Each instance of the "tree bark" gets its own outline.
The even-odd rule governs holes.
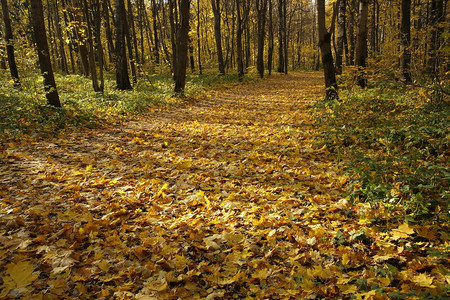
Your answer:
[[[13,35],[7,2],[7,0],[1,0],[1,3],[5,28],[5,34],[6,48],[8,60],[9,70],[10,68],[10,74],[13,81],[13,86],[20,89],[21,84],[19,78],[19,76],[15,58],[14,44],[14,40]]]
[[[401,59],[402,71],[405,81],[408,84],[412,83],[411,70],[411,48],[410,50],[411,44],[411,0],[402,0],[402,5],[401,12],[402,10],[401,25],[401,39],[402,55]]]
[[[439,73],[440,61],[438,53],[441,46],[441,36],[443,32],[443,28],[442,23],[444,19],[443,8],[443,0],[432,0],[431,7],[431,18],[429,26],[432,28],[431,35],[431,42],[429,46],[428,57],[428,72],[432,77],[436,78]]]
[[[343,55],[345,34],[346,12],[346,0],[339,0],[338,11],[338,20],[337,37],[336,60],[336,73],[341,75],[342,71]]]
[[[151,0],[152,10],[152,18],[154,41],[154,47],[153,52],[154,56],[154,60],[157,65],[160,63],[160,57],[159,53],[160,49],[159,40],[158,30],[157,21],[158,8],[155,0]]]
[[[236,0],[237,17],[236,30],[236,36],[237,66],[239,82],[243,80],[244,72],[244,63],[242,41],[242,22],[241,9],[242,5],[241,4],[241,0]]]
[[[364,89],[367,85],[367,79],[365,75],[366,62],[367,54],[367,31],[368,9],[368,4],[369,0],[360,0],[359,10],[358,25],[357,43],[356,44],[355,62],[358,67],[359,71],[358,78],[358,85]]]
[[[217,51],[218,64],[220,74],[224,75],[225,73],[225,65],[223,55],[221,37],[222,39],[221,30],[221,19],[220,0],[211,0],[211,5],[214,17],[214,25],[215,39]]]
[[[268,73],[270,76],[272,72],[273,62],[274,42],[273,21],[273,0],[269,0],[268,3],[268,7],[269,13],[268,11],[269,16],[268,23],[268,55],[267,59],[268,61],[267,67],[268,65]]]
[[[201,37],[200,28],[201,30],[200,21],[200,0],[197,0],[197,45],[198,49],[197,51],[198,57],[198,61],[199,73],[201,76],[202,72],[201,53]]]
[[[116,78],[116,88],[120,90],[128,90],[132,88],[129,78],[127,57],[126,50],[125,40],[126,28],[126,14],[124,0],[115,0],[115,6],[116,14],[115,18],[116,24],[116,35],[115,56]]]
[[[177,53],[176,76],[174,92],[178,93],[184,93],[185,86],[186,72],[188,51],[189,29],[190,7],[190,0],[180,0],[179,6],[180,18],[179,24],[177,30]]]
[[[283,28],[285,24],[284,25],[283,8],[283,2],[286,0],[278,0],[278,23],[279,21],[278,28],[278,59],[279,57],[278,64],[278,70],[276,70],[280,73],[283,73],[285,68],[284,65],[285,61],[284,56],[284,39],[283,35],[284,31]]]
[[[37,48],[40,67],[41,73],[44,79],[44,88],[48,104],[57,107],[61,107],[61,105],[55,81],[51,62],[49,53],[49,49],[46,32],[44,20],[42,0],[31,0],[31,21],[34,31],[34,36]]]
[[[114,57],[115,49],[113,41],[113,36],[110,24],[110,16],[109,12],[108,3],[106,3],[110,0],[106,0],[102,1],[103,14],[105,27],[106,36],[108,48],[108,53],[109,61],[110,63],[114,61]]]
[[[258,36],[257,44],[258,48],[257,57],[257,69],[260,77],[263,78],[264,76],[264,53],[265,31],[265,25],[267,5],[267,0],[256,0],[257,18],[257,38]]]
[[[87,33],[88,50],[89,64],[91,77],[93,88],[95,92],[99,92],[100,88],[98,84],[96,68],[95,59],[94,47],[92,35],[92,22],[91,22],[89,13],[87,0],[83,0],[83,8],[84,18],[86,23]]]
[[[326,19],[325,10],[325,0],[317,0],[317,13],[319,40],[319,44],[321,52],[321,55],[324,72],[326,92],[326,98],[331,100],[338,98],[336,77],[331,48],[331,33],[326,28],[325,17]]]

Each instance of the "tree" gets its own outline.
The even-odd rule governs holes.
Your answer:
[[[257,39],[258,39],[257,43],[258,47],[257,56],[257,69],[260,77],[263,78],[264,74],[264,52],[265,30],[265,25],[267,5],[267,0],[256,0],[257,18]]]
[[[444,18],[443,9],[443,0],[432,0],[431,7],[431,18],[430,22],[431,32],[431,39],[428,56],[428,72],[431,76],[435,77],[439,74],[439,70],[440,62],[438,52],[441,46],[441,36],[443,32],[442,22]]]
[[[21,84],[19,78],[15,57],[14,46],[13,32],[12,31],[11,23],[7,1],[8,0],[1,0],[1,5],[3,14],[3,18],[5,27],[5,38],[8,61],[11,77],[13,80],[13,84],[15,88],[20,88]]]
[[[337,34],[336,57],[336,71],[337,75],[342,73],[342,68],[344,44],[346,29],[345,31],[346,15],[346,0],[339,0],[338,3],[338,21]]]
[[[271,75],[273,62],[274,42],[273,21],[273,0],[269,0],[268,3],[268,12],[269,16],[268,21],[268,51],[267,58],[268,64],[267,62],[268,71],[269,75]]]
[[[411,44],[411,0],[402,0],[402,5],[401,10],[402,14],[401,21],[401,42],[402,52],[401,63],[402,71],[406,84],[412,83],[411,72],[411,66],[410,68],[411,60],[411,52],[410,48]]]
[[[221,17],[220,0],[211,0],[211,5],[214,17],[214,27],[215,39],[217,51],[217,55],[219,67],[219,71],[221,75],[225,74],[225,65],[223,55],[222,47],[222,43],[221,38],[222,40],[221,29]]]
[[[55,81],[51,62],[50,57],[48,44],[47,37],[44,20],[42,1],[40,0],[31,0],[31,21],[34,32],[34,39],[36,44],[41,73],[44,79],[44,88],[48,104],[57,107],[61,107],[61,105]]]
[[[237,15],[236,32],[236,43],[237,59],[237,63],[238,77],[241,82],[243,80],[244,72],[244,62],[242,40],[242,21],[241,8],[242,10],[241,0],[235,0],[236,2]]]
[[[116,14],[115,18],[116,26],[115,64],[116,68],[116,88],[120,90],[127,90],[132,89],[129,77],[128,68],[128,64],[126,50],[125,40],[126,28],[127,24],[125,7],[124,0],[115,0],[115,6]]]
[[[367,79],[365,75],[366,62],[367,54],[367,31],[368,9],[368,4],[369,0],[360,0],[359,4],[358,27],[357,40],[356,44],[355,57],[355,62],[358,67],[358,85],[364,89],[367,85]]]
[[[185,85],[187,62],[188,52],[189,30],[190,6],[190,0],[180,0],[179,5],[179,18],[180,18],[177,29],[177,48],[175,72],[176,72],[175,81],[175,86],[174,91],[177,93],[184,93]]]
[[[325,80],[326,94],[326,99],[334,99],[338,98],[336,77],[331,48],[331,32],[326,29],[325,14],[325,0],[317,0],[317,7],[319,43],[320,48]]]
[[[284,59],[285,51],[284,49],[285,45],[285,38],[284,38],[286,30],[286,19],[284,15],[284,12],[283,7],[285,4],[285,0],[278,0],[278,20],[279,24],[278,29],[278,55],[279,60],[278,67],[278,72],[282,73],[285,72],[285,57]]]

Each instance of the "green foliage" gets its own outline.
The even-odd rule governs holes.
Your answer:
[[[434,217],[448,219],[449,198],[448,189],[450,174],[448,170],[449,128],[450,109],[447,102],[433,99],[433,93],[427,93],[424,89],[404,87],[379,81],[374,88],[364,90],[358,89],[341,91],[341,101],[329,102],[322,102],[317,105],[317,125],[321,127],[323,141],[336,157],[345,163],[348,171],[355,180],[348,186],[351,200],[359,198],[372,202],[384,201],[388,206],[403,205],[407,213],[411,213],[416,217]]]
[[[3,70],[0,73],[0,136],[3,141],[21,138],[25,135],[54,135],[62,130],[81,126],[88,127],[96,126],[103,121],[116,120],[134,114],[142,113],[160,103],[173,103],[173,82],[170,76],[164,75],[151,75],[140,78],[131,91],[122,91],[116,90],[114,77],[110,74],[106,74],[105,83],[105,93],[94,93],[90,79],[79,75],[56,75],[56,81],[63,108],[57,109],[46,104],[41,75],[27,71],[21,71],[22,90],[14,89],[9,81],[9,73]],[[208,88],[239,82],[236,74],[219,76],[212,72],[207,72],[203,75],[188,75],[186,96],[198,95],[205,92]],[[249,82],[254,76],[250,75],[244,79]]]

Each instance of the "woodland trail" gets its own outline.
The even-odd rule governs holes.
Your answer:
[[[387,291],[397,291],[401,283],[382,273],[374,273],[373,268],[392,258],[395,262],[402,246],[390,241],[387,235],[364,225],[371,209],[365,205],[352,206],[339,198],[348,179],[336,163],[327,159],[327,149],[314,146],[317,136],[309,109],[322,95],[322,77],[319,73],[305,72],[286,76],[276,75],[266,80],[213,92],[205,98],[158,110],[134,120],[101,128],[74,132],[51,139],[13,144],[1,152],[0,178],[0,271],[3,278],[0,296],[20,296],[24,299],[229,299],[235,298],[258,299],[295,299],[309,297],[334,298],[374,296],[375,292],[361,286],[376,286]],[[410,227],[397,228],[397,235],[409,235]]]

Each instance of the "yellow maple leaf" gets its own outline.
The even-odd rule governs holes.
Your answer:
[[[417,275],[412,278],[412,281],[419,286],[427,288],[433,288],[437,287],[433,285],[433,277],[424,273]]]
[[[7,281],[11,285],[10,288],[14,289],[24,287],[30,285],[39,276],[39,272],[33,272],[34,268],[32,263],[28,261],[24,261],[17,263],[11,263],[6,266],[6,272],[9,277],[7,278],[3,277],[6,286]]]
[[[160,292],[165,290],[168,288],[168,284],[165,278],[162,278],[164,279],[149,282],[147,286],[148,289],[153,291],[157,291]]]
[[[257,270],[252,274],[252,278],[254,278],[262,280],[266,279],[270,274],[271,273],[269,269],[265,268],[267,269],[263,269]]]

